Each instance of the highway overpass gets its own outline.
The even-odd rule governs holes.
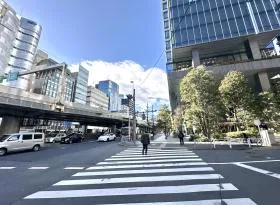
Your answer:
[[[119,126],[123,123],[128,123],[128,117],[125,116],[119,113],[112,113],[108,111],[99,109],[91,107],[87,105],[69,102],[63,102],[64,106],[57,103],[57,99],[42,95],[28,92],[24,90],[16,88],[0,85],[0,117],[4,117],[0,129],[0,133],[7,132],[18,132],[20,124],[22,118],[46,119],[50,120],[67,121],[78,122],[85,125],[104,126],[110,126],[119,125]]]

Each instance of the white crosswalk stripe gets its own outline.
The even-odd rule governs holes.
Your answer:
[[[189,158],[193,158],[198,157],[197,155],[193,155],[191,156],[168,156],[152,157],[137,157],[133,158],[133,160],[146,159],[144,160],[149,159],[168,159],[166,160],[173,159],[177,159],[182,158],[184,159]],[[131,158],[109,158],[104,161],[112,161],[127,160],[131,160]]]
[[[101,162],[97,164],[100,165],[106,165],[123,164],[140,164],[155,163],[172,162],[177,162],[194,161],[202,161],[202,159],[196,158],[192,159],[188,158],[189,159],[169,159],[163,160],[165,159],[159,160],[151,160],[145,159],[147,160],[136,160],[130,161],[132,160],[126,161],[122,161],[106,162]]]
[[[155,164],[148,164],[126,165],[122,165],[104,166],[96,166],[87,168],[87,170],[91,170],[106,169],[113,169],[136,168],[144,168],[161,167],[161,168],[166,167],[189,166],[199,166],[208,165],[207,163],[203,162],[188,162],[186,163],[173,163]]]
[[[25,197],[26,200],[42,200],[52,199],[53,204],[60,204],[60,200],[72,198],[87,200],[87,198],[94,198],[96,201],[103,197],[101,204],[97,201],[93,204],[113,205],[110,197],[117,196],[122,196],[121,204],[117,201],[113,201],[114,205],[224,205],[258,205],[249,198],[239,197],[229,197],[221,199],[216,198],[206,199],[201,197],[208,192],[219,194],[221,192],[238,193],[238,188],[232,184],[227,182],[222,175],[214,172],[216,171],[195,154],[191,151],[184,149],[169,149],[165,147],[161,149],[155,148],[149,150],[149,155],[142,156],[141,152],[141,148],[130,148],[115,155],[84,170],[84,167],[67,167],[64,169],[75,169],[80,170],[69,179],[62,180],[56,183],[47,191],[42,190]],[[197,200],[182,201],[178,201],[177,195],[180,194],[196,196]],[[149,195],[149,202],[142,198],[141,203],[130,202],[133,198],[128,196],[140,196],[143,195]],[[167,202],[157,201],[167,193],[171,200]],[[151,197],[155,199],[151,202]],[[36,203],[40,204],[40,201],[36,201]]]
[[[62,185],[78,185],[99,184],[120,183],[141,182],[148,182],[169,181],[189,180],[210,179],[218,179],[223,178],[221,175],[217,174],[201,174],[197,175],[185,175],[165,176],[158,176],[140,177],[136,177],[116,178],[111,178],[91,179],[71,180],[64,180],[54,184],[55,186]]]
[[[189,172],[199,172],[214,171],[214,169],[210,167],[194,167],[190,168],[181,168],[163,169],[154,169],[136,170],[128,170],[110,171],[103,171],[85,172],[79,172],[73,175],[74,176],[96,176],[111,175],[115,175],[134,174],[139,174],[158,173],[170,173]]]
[[[257,204],[250,199],[248,198],[238,198],[236,199],[221,199],[209,200],[191,201],[172,202],[168,202],[144,203],[137,203],[119,204],[105,204],[108,205],[222,205],[222,202],[226,203],[228,205],[255,205]]]

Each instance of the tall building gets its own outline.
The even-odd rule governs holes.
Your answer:
[[[13,49],[10,55],[8,65],[5,70],[5,73],[14,72],[20,72],[24,71],[31,70],[33,66],[34,60],[42,29],[40,25],[33,21],[25,18],[21,16],[20,22],[17,33],[16,38],[13,45]],[[31,76],[26,76],[20,77],[16,80],[12,81],[8,81],[4,84],[6,85],[23,89],[27,89],[28,85],[29,77]]]
[[[104,93],[100,90],[96,88],[93,86],[88,86],[87,93],[87,98],[86,103],[92,107],[104,109],[102,110],[108,110],[109,101],[109,97]]]
[[[171,107],[174,109],[180,102],[179,87],[180,80],[187,74],[187,68],[201,65],[205,65],[209,70],[213,71],[217,78],[221,78],[230,70],[238,70],[242,71],[247,75],[250,84],[256,91],[267,90],[270,88],[270,75],[278,69],[273,67],[276,60],[278,64],[279,59],[269,60],[270,59],[263,60],[269,55],[266,55],[270,41],[279,33],[280,25],[280,5],[279,1],[271,0],[162,0],[163,18],[167,62],[166,67],[168,74],[168,78]]]
[[[80,64],[77,72],[74,72],[73,75],[75,78],[75,87],[74,102],[82,104],[86,104],[87,96],[88,79],[89,75],[89,71]]]
[[[97,88],[106,94],[109,98],[109,110],[112,111],[118,111],[119,97],[119,85],[116,83],[110,80],[104,80],[106,81],[101,81],[97,84]]]
[[[0,75],[4,75],[5,71],[6,66],[7,67],[8,63],[13,47],[14,42],[16,38],[17,33],[20,22],[14,9],[9,6],[5,1],[1,0],[0,1],[0,22],[1,20],[0,29]]]
[[[30,91],[35,93],[44,95],[49,96],[54,98],[58,97],[59,91],[59,81],[62,74],[62,69],[61,67],[53,70],[46,70],[36,74],[34,81],[30,87]],[[72,102],[73,102],[74,98],[75,79],[69,69],[66,69],[65,92],[64,90],[65,96],[65,101]],[[57,62],[52,59],[48,58],[49,59],[40,60],[42,61],[38,62],[37,66],[40,66],[40,68],[45,68],[58,64]]]

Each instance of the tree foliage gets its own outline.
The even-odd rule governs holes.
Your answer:
[[[166,133],[171,129],[172,125],[171,116],[171,112],[168,107],[167,105],[162,105],[159,110],[157,117],[157,126],[158,128]]]
[[[220,100],[216,82],[212,73],[208,71],[203,67],[201,66],[191,70],[183,79],[180,85],[180,91],[182,104],[186,106],[184,117],[187,123],[187,127],[195,127],[196,131],[208,138],[212,137],[219,131],[218,124],[224,116],[224,111],[223,106]]]
[[[250,88],[249,89],[248,81],[243,73],[239,71],[230,71],[224,78],[221,82],[219,87],[219,91],[223,102],[226,107],[227,107],[228,111],[233,117],[237,123],[243,122],[246,127],[252,124],[254,119],[259,118],[262,114],[261,110],[261,105],[259,99],[254,94]]]

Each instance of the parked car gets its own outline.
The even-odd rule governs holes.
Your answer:
[[[50,135],[50,137],[47,136],[45,140],[45,142],[50,143],[60,142],[63,137],[66,137],[66,134],[64,133],[57,133],[59,134],[54,135],[56,136]]]
[[[39,151],[42,146],[43,148],[44,144],[44,140],[45,136],[44,133],[37,133],[31,132],[29,133],[20,133],[8,134],[0,136],[0,156],[2,156],[9,152],[16,151],[28,150]]]
[[[74,133],[70,134],[62,138],[61,139],[60,143],[64,143],[71,144],[77,142],[82,142],[84,138],[82,134],[77,133]]]
[[[111,141],[116,139],[116,138],[115,134],[109,133],[101,135],[98,139],[98,141],[103,141],[103,142],[107,141]]]

